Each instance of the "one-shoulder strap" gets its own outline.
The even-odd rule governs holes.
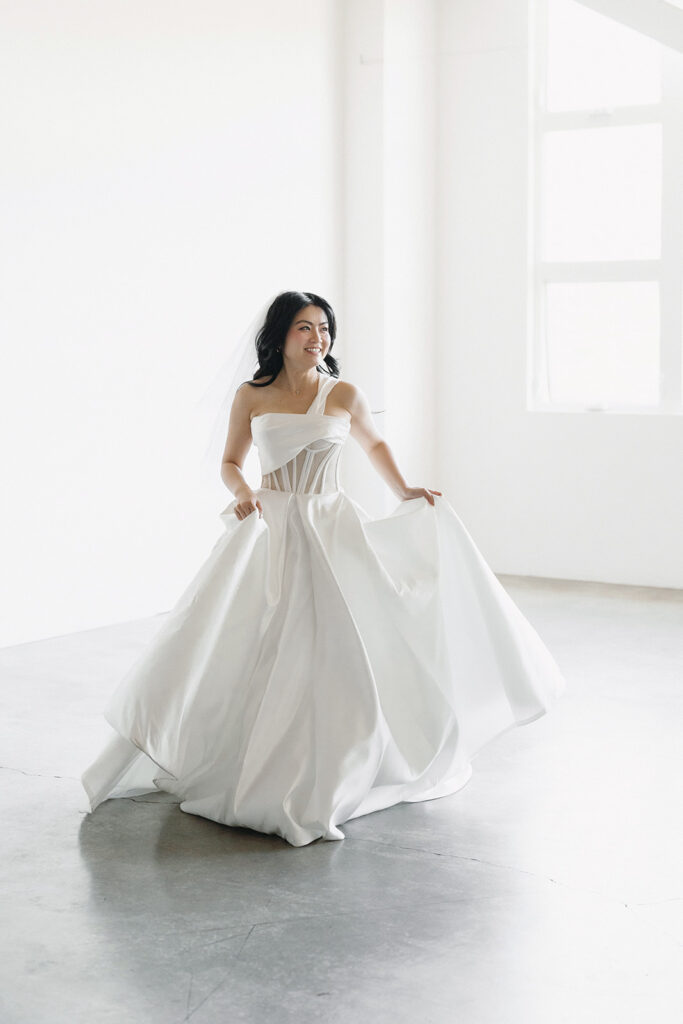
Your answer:
[[[319,388],[315,399],[307,411],[307,414],[323,414],[327,397],[333,386],[338,382],[339,378],[324,375],[321,373],[322,380],[319,383]]]

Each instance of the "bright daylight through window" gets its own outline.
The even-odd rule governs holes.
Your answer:
[[[529,193],[531,255],[528,408],[532,410],[650,413],[682,413],[683,276],[683,53],[615,19],[620,7],[614,3],[614,19],[577,0],[534,0],[531,19],[532,147]]]

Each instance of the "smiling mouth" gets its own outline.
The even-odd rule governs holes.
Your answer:
[[[304,350],[310,353],[318,353],[321,351],[320,347],[316,347],[312,348],[307,348]]]

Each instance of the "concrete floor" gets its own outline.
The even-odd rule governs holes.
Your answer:
[[[77,776],[96,754],[107,728],[99,716],[104,699],[159,622],[157,618],[0,650],[5,715],[0,729],[3,826],[0,834],[3,896],[0,953],[1,1024],[194,1023],[245,1021],[443,1024],[662,1024],[683,1021],[683,906],[680,762],[683,680],[683,592],[502,577],[502,582],[551,648],[569,681],[566,695],[547,717],[500,737],[476,756],[472,781],[459,793],[439,801],[397,806],[347,823],[345,840],[292,849],[280,839],[186,815],[165,794],[105,803],[89,817]]]

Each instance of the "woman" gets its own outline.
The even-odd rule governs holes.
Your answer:
[[[365,395],[351,383],[338,381],[336,361],[331,356],[334,339],[334,320],[332,310],[325,311],[321,306],[305,306],[296,313],[282,344],[278,343],[278,330],[273,323],[275,345],[269,344],[268,333],[264,336],[259,355],[263,364],[273,368],[252,382],[246,382],[238,391],[232,408],[228,437],[223,455],[222,479],[239,501],[233,510],[240,521],[257,508],[262,515],[262,507],[258,498],[245,481],[241,469],[252,442],[251,420],[255,417],[273,412],[284,415],[305,413],[316,399],[321,378],[319,366],[329,360],[334,377],[325,391],[334,390],[325,406],[326,414],[338,417],[349,424],[349,432],[361,445],[382,477],[402,501],[423,496],[433,505],[433,495],[442,493],[425,488],[407,486],[393,458],[390,448],[377,432]],[[261,486],[278,486],[275,479]],[[280,305],[284,308],[284,296],[280,296]],[[266,394],[255,394],[262,387]]]
[[[108,703],[104,714],[116,734],[82,779],[93,811],[102,800],[158,788],[177,794],[183,811],[281,836],[292,845],[345,838],[338,825],[353,818],[404,801],[426,800],[454,793],[470,779],[472,755],[498,734],[544,715],[566,686],[553,657],[488,567],[454,510],[439,490],[407,485],[385,441],[377,433],[362,390],[341,379],[332,353],[337,325],[330,304],[313,293],[283,292],[271,303],[256,340],[259,370],[237,390],[231,409],[220,474],[235,498],[221,514],[226,531]],[[339,485],[339,459],[350,433],[400,500],[392,514],[373,520]],[[262,474],[261,485],[253,491],[241,470],[252,442],[257,446]]]

